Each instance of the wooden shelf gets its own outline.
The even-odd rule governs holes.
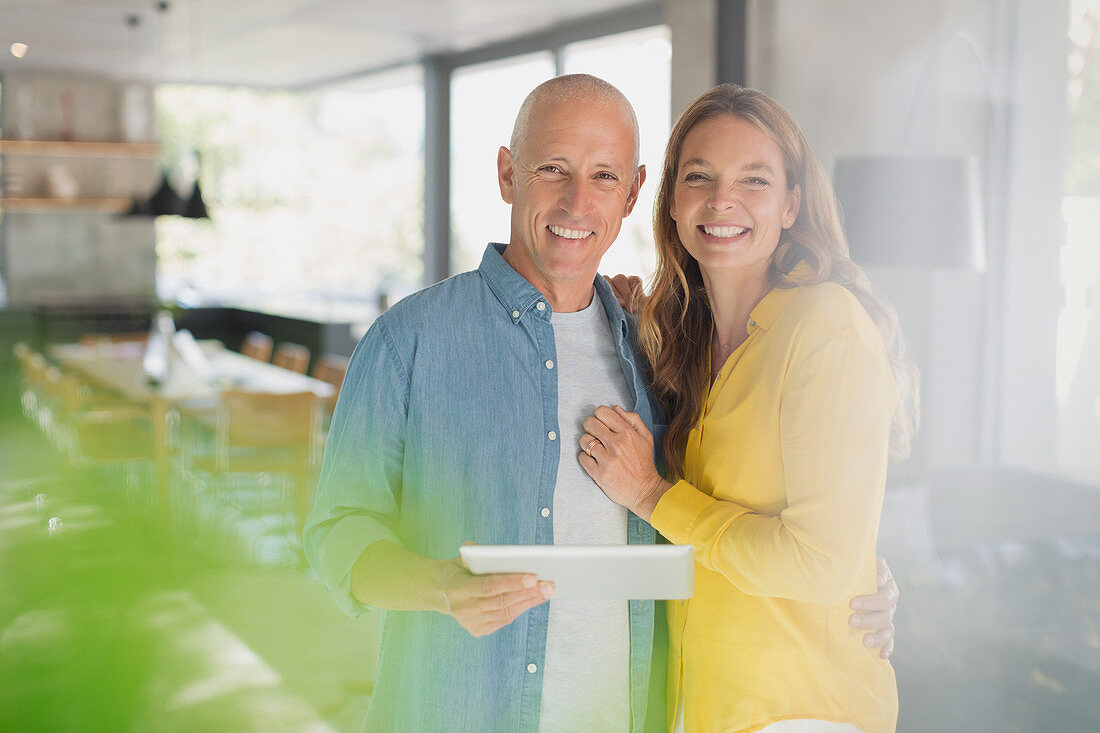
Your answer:
[[[123,213],[128,210],[131,204],[131,199],[126,197],[111,197],[62,199],[41,197],[8,197],[0,199],[0,210],[11,212],[71,212],[88,211],[108,213]]]
[[[157,156],[160,146],[156,143],[138,143],[103,141],[43,141],[4,139],[0,142],[0,154],[7,155],[65,157],[116,158],[152,158]]]

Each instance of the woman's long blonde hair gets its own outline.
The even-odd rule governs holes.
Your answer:
[[[894,458],[906,457],[919,420],[917,402],[919,378],[915,367],[904,359],[904,348],[894,310],[873,294],[866,273],[850,259],[833,189],[824,170],[796,122],[782,106],[762,92],[724,83],[699,96],[678,119],[668,142],[653,220],[658,260],[651,293],[642,310],[638,341],[651,367],[653,392],[671,416],[664,442],[664,453],[669,470],[680,476],[687,437],[699,416],[708,384],[709,366],[704,363],[714,327],[699,265],[681,243],[671,209],[682,147],[687,134],[704,119],[725,115],[743,118],[774,139],[782,150],[788,187],[802,186],[801,208],[793,225],[783,233],[771,261],[770,276],[773,286],[787,288],[830,281],[843,285],[859,300],[879,329],[886,344],[897,389],[897,401],[891,430],[890,455]],[[812,274],[796,280],[791,273],[803,261]]]

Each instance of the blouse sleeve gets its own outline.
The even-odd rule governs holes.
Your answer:
[[[660,499],[652,515],[653,526],[674,543],[694,545],[698,563],[724,576],[742,592],[832,605],[841,601],[853,588],[881,509],[891,419],[894,407],[894,386],[884,351],[848,326],[816,347],[809,355],[791,362],[782,387],[779,422],[786,507],[777,515],[758,513],[736,503],[718,500],[681,480]]]

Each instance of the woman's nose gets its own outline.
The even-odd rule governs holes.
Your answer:
[[[712,191],[706,202],[709,209],[717,212],[724,211],[735,207],[738,203],[737,197],[731,187],[721,186],[716,186]]]

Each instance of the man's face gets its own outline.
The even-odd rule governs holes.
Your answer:
[[[601,258],[618,235],[623,218],[631,212],[645,175],[644,166],[634,167],[634,141],[632,120],[620,105],[581,98],[567,101],[542,99],[532,111],[526,138],[515,155],[503,146],[498,153],[498,176],[502,197],[511,207],[511,232],[506,257],[510,264],[539,290],[546,292],[594,280]]]

